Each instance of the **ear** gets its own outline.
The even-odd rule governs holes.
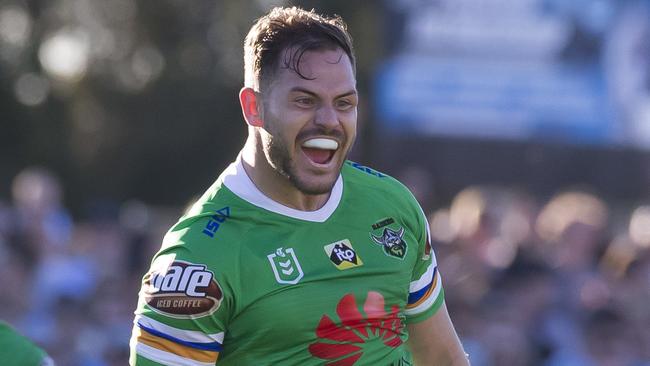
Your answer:
[[[263,122],[262,115],[260,111],[262,104],[258,94],[250,87],[245,87],[240,90],[239,97],[241,107],[244,118],[247,124],[254,127],[263,127],[264,123]]]

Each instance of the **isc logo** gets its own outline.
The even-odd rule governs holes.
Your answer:
[[[381,178],[383,178],[387,176],[379,172],[368,167],[367,167],[355,162],[348,161],[347,163],[353,167],[368,174]]]
[[[143,293],[146,303],[155,311],[168,316],[183,318],[206,315],[216,310],[219,306],[223,297],[223,293],[212,272],[206,269],[206,265],[196,264],[177,260],[153,270],[144,278]],[[159,258],[160,262],[164,262],[163,258]]]
[[[204,234],[212,238],[213,238],[215,234],[219,229],[221,223],[225,222],[228,217],[230,217],[230,207],[225,207],[215,211],[215,214],[211,216],[205,227],[202,232]]]

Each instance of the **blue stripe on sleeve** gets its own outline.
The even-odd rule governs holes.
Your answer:
[[[415,303],[423,297],[432,285],[434,281],[436,276],[437,268],[435,268],[433,273],[432,278],[429,284],[421,289],[413,293],[410,293],[408,299],[408,304],[412,304]]]

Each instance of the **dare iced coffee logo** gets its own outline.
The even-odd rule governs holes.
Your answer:
[[[177,318],[191,318],[210,314],[218,308],[223,298],[223,293],[212,272],[206,269],[205,265],[195,264],[183,261],[174,261],[170,264],[165,266],[152,266],[152,271],[145,276],[143,289],[145,302],[155,311],[161,314]]]

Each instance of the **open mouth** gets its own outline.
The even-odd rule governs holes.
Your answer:
[[[339,145],[337,141],[327,138],[313,138],[305,141],[301,146],[304,153],[312,162],[316,164],[323,165],[328,164],[332,159]]]

